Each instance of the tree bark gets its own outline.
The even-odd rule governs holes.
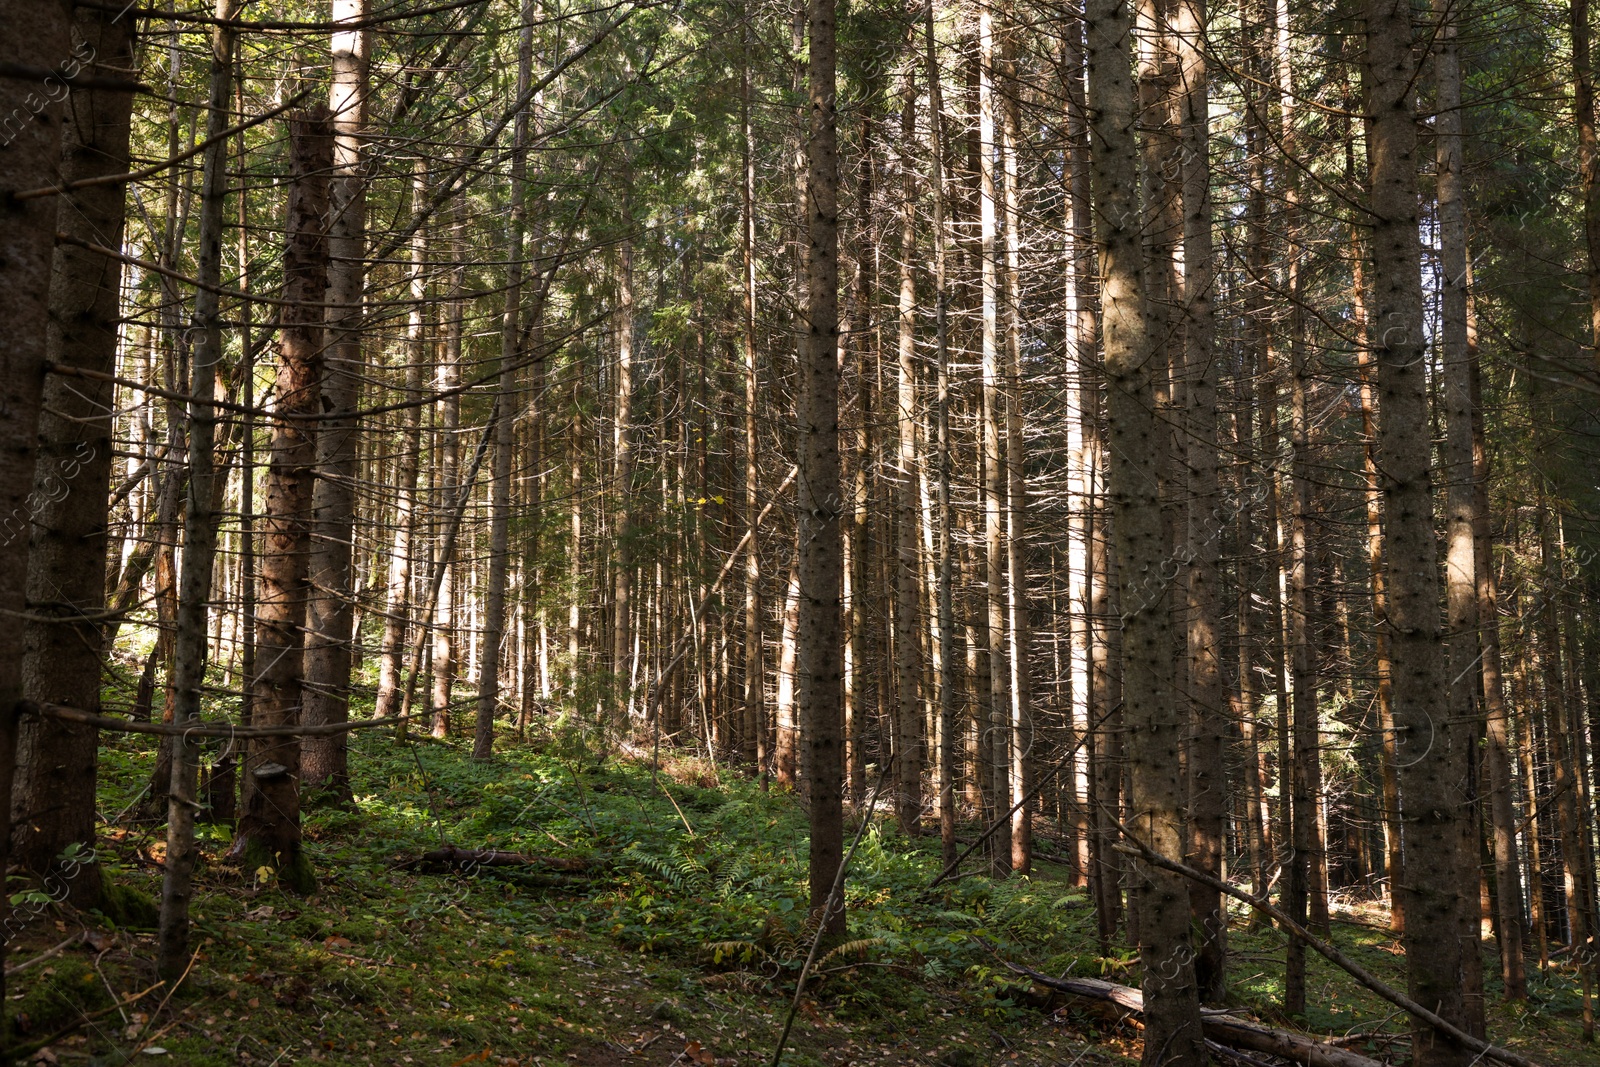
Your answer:
[[[418,482],[421,447],[422,372],[427,360],[428,344],[426,314],[427,224],[418,226],[412,238],[409,289],[412,305],[408,313],[403,401],[409,405],[401,413],[401,429],[392,550],[389,558],[386,609],[380,649],[379,681],[374,715],[381,718],[396,714],[402,702],[403,672],[411,598],[413,546],[416,540]],[[428,171],[425,159],[414,165],[413,198],[425,196]]]
[[[45,378],[33,496],[32,537],[27,560],[27,601],[35,619],[25,624],[21,659],[26,699],[99,711],[104,627],[88,617],[105,606],[107,530],[113,435],[111,382]],[[57,868],[61,852],[75,844],[81,849],[66,891],[73,906],[89,909],[101,899],[100,869],[93,863],[98,731],[42,717],[19,724],[16,775],[11,798],[12,862],[45,877]],[[123,270],[121,262],[63,242],[56,247],[50,284],[46,353],[51,363],[108,374],[115,368]],[[132,93],[89,87],[69,92],[62,125],[61,182],[84,181],[128,171]],[[124,228],[125,194],[120,183],[82,188],[44,204],[58,207],[57,226],[64,233],[119,248]],[[73,25],[74,55],[87,55],[84,70],[113,78],[134,67],[132,19],[115,19],[110,12],[79,7]]]
[[[24,648],[29,544],[26,534],[30,516],[47,350],[50,287],[57,206],[48,199],[16,202],[9,193],[48,185],[57,178],[62,161],[62,98],[28,79],[0,78],[0,142],[8,161],[2,177],[7,222],[0,229],[0,292],[6,293],[7,329],[0,351],[0,448],[8,459],[0,468],[0,608],[0,641],[11,650]],[[0,62],[26,65],[42,56],[54,63],[70,64],[72,5],[62,0],[5,0],[0,3],[0,20],[8,29],[0,38]],[[0,799],[0,868],[10,857],[12,792],[17,748],[17,717],[25,694],[22,656],[0,656]],[[0,921],[10,921],[10,904],[0,898]],[[3,963],[0,959],[0,999],[5,995]],[[9,1036],[0,1038],[0,1049],[9,1046]]]
[[[1183,852],[1182,793],[1178,756],[1182,731],[1170,674],[1171,620],[1164,597],[1147,595],[1138,579],[1159,571],[1165,551],[1158,486],[1160,449],[1154,406],[1155,349],[1147,331],[1138,186],[1137,111],[1129,58],[1130,17],[1120,0],[1088,0],[1089,107],[1094,115],[1092,173],[1110,421],[1108,498],[1116,511],[1115,545],[1120,583],[1123,637],[1123,717],[1127,725],[1131,771],[1130,823],[1158,853],[1173,855]],[[1143,1063],[1148,1067],[1200,1067],[1207,1062],[1188,932],[1188,888],[1180,876],[1144,863],[1137,868],[1139,945],[1145,978],[1146,1030]]]
[[[1416,117],[1412,95],[1417,74],[1410,6],[1397,0],[1367,0],[1363,70],[1370,190],[1373,344],[1380,403],[1377,460],[1384,500],[1386,569],[1391,600],[1386,620],[1393,647],[1394,714],[1398,737],[1403,847],[1407,857],[1427,857],[1426,863],[1409,863],[1400,890],[1405,899],[1406,924],[1403,938],[1411,997],[1457,1027],[1468,1026],[1462,934],[1466,917],[1477,912],[1475,862],[1465,852],[1461,822],[1473,810],[1465,793],[1470,732],[1452,720],[1441,630],[1437,538],[1433,526],[1426,382],[1427,351],[1421,282]],[[1413,1019],[1413,1056],[1418,1067],[1465,1067],[1474,1057],[1434,1028]]]
[[[227,141],[221,135],[227,127],[235,41],[234,30],[226,23],[237,15],[240,0],[217,0],[215,12],[220,21],[210,35],[210,77],[207,120],[208,149],[204,151],[196,275],[198,283],[192,314],[188,422],[188,500],[183,522],[184,544],[174,635],[173,723],[188,724],[199,718],[207,661],[207,609],[211,588],[216,543],[216,518],[213,508],[216,367],[223,354],[220,298],[222,217],[227,186]],[[197,748],[189,738],[176,737],[171,744],[166,861],[159,918],[157,968],[163,978],[174,979],[188,966],[188,909],[197,850],[194,839],[197,777]]]
[[[915,139],[917,99],[914,64],[908,64],[905,76],[899,163],[901,173],[899,302],[898,306],[896,419],[897,429],[894,647],[896,690],[893,751],[895,759],[896,817],[905,834],[917,835],[922,807],[922,747],[919,727],[920,683],[922,676],[918,621],[921,592],[918,586],[919,554],[917,540],[918,499],[916,434],[917,412],[915,357],[916,289],[913,268],[917,256],[915,174],[910,151]]]
[[[318,304],[327,287],[330,243],[325,229],[329,215],[329,173],[333,164],[333,128],[327,112],[317,111],[290,118],[291,178],[284,264],[285,298],[294,303],[283,307],[265,506],[260,525],[262,540],[258,610],[258,653],[262,665],[254,681],[255,726],[300,726],[306,686],[303,676],[312,540],[313,481],[317,457],[316,424],[305,417],[319,413],[324,365],[324,317]],[[302,847],[300,828],[302,742],[296,737],[258,739],[250,744],[242,772],[249,785],[233,853],[249,878],[262,867],[273,869],[284,886],[303,895],[315,889],[315,875]]]
[[[797,401],[799,481],[798,487],[799,589],[796,637],[796,692],[803,732],[811,827],[809,873],[812,911],[825,910],[842,858],[841,583],[840,517],[841,513],[838,428],[838,189],[835,0],[807,0],[809,134],[806,147],[807,177],[805,211],[808,232],[806,333],[803,340]],[[845,914],[841,908],[821,916],[824,931],[842,935]]]
[[[1227,815],[1227,784],[1223,755],[1227,720],[1219,597],[1221,577],[1219,562],[1224,519],[1218,474],[1217,383],[1221,364],[1215,353],[1213,238],[1209,159],[1209,95],[1203,38],[1207,30],[1206,0],[1179,0],[1173,27],[1179,54],[1179,128],[1183,215],[1184,428],[1187,434],[1186,460],[1188,475],[1187,553],[1192,555],[1188,567],[1186,632],[1193,731],[1188,756],[1191,865],[1221,877]],[[1201,998],[1212,1003],[1224,997],[1227,919],[1220,892],[1191,883],[1189,907],[1200,932],[1195,976]]]
[[[982,460],[985,584],[987,606],[989,719],[986,727],[992,771],[990,797],[991,813],[997,817],[1011,808],[1011,689],[1007,637],[1006,566],[1004,535],[1006,508],[1005,460],[1002,451],[1002,422],[1000,330],[1001,278],[997,208],[1000,182],[996,178],[995,46],[992,8],[988,4],[978,7],[978,147],[981,299]],[[996,877],[1003,877],[1012,870],[1012,834],[1009,825],[992,836],[990,848],[991,866]]]
[[[527,107],[520,108],[514,122],[510,169],[510,213],[507,239],[508,267],[501,323],[498,404],[505,414],[496,427],[491,477],[489,560],[472,755],[475,760],[489,760],[493,752],[495,718],[500,702],[501,647],[504,639],[510,556],[509,545],[512,470],[515,420],[508,415],[515,408],[516,364],[519,351],[526,223],[526,154],[529,122]],[[518,49],[517,99],[527,97],[531,81],[533,0],[524,0]]]
[[[334,140],[328,233],[328,302],[329,348],[321,400],[322,421],[317,431],[317,474],[313,491],[313,537],[310,560],[311,595],[306,616],[304,722],[311,725],[348,721],[352,657],[354,578],[352,570],[358,442],[362,429],[353,413],[360,400],[360,380],[365,372],[361,328],[366,249],[365,179],[362,170],[362,139],[367,118],[369,30],[340,28],[332,36],[330,109]],[[303,770],[305,787],[323,792],[329,801],[342,805],[351,803],[346,734],[305,742]],[[360,23],[367,15],[371,0],[331,0],[334,24]]]

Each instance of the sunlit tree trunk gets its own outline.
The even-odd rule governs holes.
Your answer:
[[[1092,172],[1110,425],[1108,498],[1116,510],[1115,544],[1121,588],[1123,643],[1123,717],[1127,725],[1132,788],[1128,826],[1152,848],[1169,857],[1184,853],[1179,750],[1183,726],[1177,715],[1170,670],[1171,624],[1165,598],[1146,596],[1139,579],[1158,570],[1165,552],[1158,487],[1160,454],[1152,375],[1152,341],[1147,332],[1138,187],[1137,108],[1129,54],[1130,20],[1127,7],[1116,0],[1089,0],[1087,11],[1089,81],[1088,105],[1095,116]],[[1200,1067],[1209,1059],[1201,1032],[1189,931],[1188,887],[1182,877],[1141,863],[1136,867],[1139,947],[1144,969],[1145,1022],[1144,1067]]]
[[[304,722],[313,725],[348,721],[353,654],[354,600],[354,538],[356,503],[357,445],[363,429],[353,414],[360,401],[362,377],[366,374],[361,323],[366,275],[366,177],[363,171],[362,144],[367,117],[369,30],[358,28],[337,30],[332,37],[330,106],[334,138],[328,241],[329,352],[323,385],[322,414],[316,441],[318,474],[313,491],[314,522],[311,561],[311,598],[306,618],[305,697]],[[306,739],[303,771],[307,788],[325,791],[331,802],[351,803],[346,733],[327,737]],[[367,15],[371,0],[332,0],[334,24],[359,24]]]

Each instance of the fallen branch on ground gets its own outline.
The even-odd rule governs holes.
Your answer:
[[[1119,829],[1131,844],[1117,844],[1115,849],[1213,888],[1245,903],[1274,919],[1284,931],[1297,938],[1350,975],[1368,989],[1409,1013],[1413,1019],[1431,1026],[1456,1043],[1480,1055],[1511,1067],[1538,1067],[1534,1060],[1472,1036],[1379,979],[1334,946],[1316,937],[1278,908],[1217,878],[1162,855],[1137,838],[1126,826],[1118,822]]]
[[[1308,1067],[1385,1067],[1379,1061],[1304,1035],[1243,1020],[1224,1012],[1206,1009],[1202,1011],[1201,1024],[1206,1040],[1231,1048],[1263,1053],[1292,1060]],[[1054,977],[1001,958],[1007,968],[1047,988],[1112,1005],[1124,1016],[1141,1016],[1143,1011],[1143,996],[1140,990],[1099,979]]]

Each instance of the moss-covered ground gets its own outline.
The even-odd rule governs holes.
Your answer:
[[[368,733],[352,739],[355,808],[308,811],[304,830],[321,885],[308,899],[281,890],[269,872],[227,866],[228,828],[202,826],[191,968],[177,989],[156,986],[153,933],[126,907],[121,920],[73,911],[12,885],[28,927],[10,943],[11,963],[26,961],[85,929],[91,936],[10,978],[8,1018],[14,1041],[36,1043],[77,1022],[77,1029],[40,1052],[43,1062],[227,1064],[769,1064],[806,951],[806,823],[798,800],[698,758],[670,757],[656,776],[643,761],[601,760],[573,739],[505,744],[495,761],[475,764],[459,744],[403,744]],[[1131,953],[1103,957],[1096,946],[1092,908],[1041,834],[1036,874],[999,883],[972,876],[925,891],[939,867],[937,840],[908,840],[880,816],[865,831],[848,878],[848,942],[823,956],[802,1001],[785,1064],[1116,1064],[1138,1056],[1138,1032],[1014,983],[982,942],[1042,970],[1139,982]],[[102,760],[102,810],[108,820],[99,854],[115,886],[158,894],[164,828],[132,821],[154,757],[146,739],[108,736]],[[1571,975],[1537,974],[1528,1006],[1491,1005],[1492,1035],[1547,1064],[1600,1062],[1577,1044],[1579,1003]],[[1404,1058],[1403,1018],[1341,973],[1313,958],[1309,1015],[1296,1025],[1324,1034],[1372,1034],[1357,1045],[1397,1061]],[[1230,974],[1236,1003],[1275,1023],[1282,941],[1234,917]],[[441,845],[503,849],[588,863],[581,873],[481,869],[430,873],[401,864]],[[1339,944],[1386,980],[1403,986],[1403,960],[1380,915],[1351,909],[1334,928]]]

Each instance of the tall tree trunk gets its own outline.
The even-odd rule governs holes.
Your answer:
[[[511,157],[509,231],[507,237],[508,268],[501,325],[498,404],[503,414],[496,426],[491,478],[489,562],[472,757],[480,761],[492,757],[494,724],[500,701],[501,648],[505,630],[507,587],[509,579],[509,539],[515,418],[509,416],[515,408],[516,365],[521,337],[521,311],[526,223],[526,151],[529,123],[527,107],[521,107],[514,121]],[[518,49],[517,99],[526,98],[531,83],[533,0],[524,0]]]
[[[990,838],[991,864],[995,876],[1003,876],[1012,870],[1012,829],[1006,814],[1011,806],[1011,707],[1009,658],[1006,653],[1007,617],[1004,533],[1006,506],[1005,460],[1002,451],[1001,355],[1000,350],[1001,254],[997,212],[999,192],[995,159],[998,140],[995,112],[995,46],[992,8],[986,4],[978,8],[978,118],[981,303],[982,444],[982,487],[984,506],[984,550],[988,643],[989,722],[987,726],[992,773],[991,792],[992,818],[1006,821]]]
[[[284,269],[286,304],[283,310],[265,509],[262,514],[258,644],[262,666],[254,681],[255,723],[262,726],[299,726],[306,685],[302,676],[312,540],[312,485],[317,451],[315,415],[320,412],[320,389],[325,365],[323,316],[318,305],[327,285],[330,243],[324,230],[329,210],[329,172],[333,159],[333,133],[327,112],[315,112],[290,119],[291,178]],[[296,892],[310,893],[316,885],[309,857],[302,851],[300,827],[301,745],[297,737],[253,739],[244,768],[249,787],[233,853],[248,875],[263,867],[276,870],[280,882]]]
[[[460,405],[461,359],[467,296],[465,262],[468,256],[465,211],[457,204],[451,222],[450,255],[453,259],[442,357],[434,380],[440,397],[436,405],[437,471],[434,479],[437,513],[446,515],[455,507],[460,489]],[[457,639],[455,593],[458,571],[453,550],[454,538],[441,531],[436,548],[438,591],[432,605],[435,621],[432,637],[432,671],[430,699],[430,735],[436,738],[448,737],[453,686],[457,670]],[[575,510],[581,506],[575,485],[572,505]]]
[[[427,223],[418,226],[412,236],[409,287],[411,303],[407,324],[403,402],[408,405],[402,412],[392,551],[389,561],[385,616],[380,651],[379,681],[374,714],[380,718],[396,714],[402,702],[403,672],[411,598],[413,545],[416,541],[418,479],[421,448],[422,373],[427,361]],[[428,173],[426,160],[419,160],[414,167],[413,197],[418,203],[426,196]]]
[[[34,479],[32,538],[26,567],[28,603],[35,616],[25,624],[21,658],[24,690],[27,699],[99,712],[103,627],[91,617],[105,606],[108,503],[112,465],[112,385],[107,381],[46,377]],[[76,843],[81,855],[67,884],[67,899],[80,908],[90,908],[102,898],[99,869],[93,865],[98,730],[42,716],[20,723],[11,807],[11,861],[42,876],[53,872],[63,851]],[[51,363],[105,375],[115,369],[122,262],[66,243],[57,245],[50,282],[46,352]],[[64,116],[60,178],[64,185],[128,170],[132,93],[90,87],[69,92]],[[57,209],[57,228],[80,239],[119,249],[124,227],[124,188],[113,183],[76,190],[44,204]],[[110,12],[79,7],[74,20],[74,53],[91,57],[86,68],[93,76],[115,78],[134,67],[132,20],[113,18]]]
[[[1481,716],[1476,696],[1480,655],[1473,514],[1475,493],[1471,375],[1472,352],[1469,345],[1467,227],[1464,176],[1462,76],[1457,40],[1459,12],[1451,0],[1434,0],[1437,27],[1434,38],[1433,59],[1438,109],[1434,122],[1436,161],[1436,206],[1439,230],[1441,279],[1442,403],[1446,433],[1441,457],[1445,484],[1445,579],[1446,643],[1451,714],[1470,726],[1469,736],[1476,737]],[[1479,909],[1461,915],[1468,1017],[1473,1034],[1482,1037],[1485,1031]],[[1481,849],[1479,806],[1473,802],[1468,817],[1460,820],[1463,854],[1475,860]],[[1476,751],[1469,751],[1466,760],[1475,779]]]
[[[370,0],[332,0],[332,22],[343,27],[332,34],[330,107],[334,137],[328,229],[328,356],[322,389],[321,420],[316,439],[318,473],[313,490],[313,536],[310,561],[311,594],[306,615],[304,723],[316,725],[348,721],[352,662],[354,578],[352,570],[358,442],[362,429],[353,414],[359,402],[361,377],[365,374],[361,324],[365,280],[366,198],[361,145],[367,115],[369,31],[359,26],[368,14]],[[351,804],[346,733],[304,741],[302,771],[306,788],[321,792],[332,804]]]
[[[1492,557],[1488,487],[1488,457],[1477,353],[1469,353],[1470,392],[1473,441],[1473,526],[1476,545],[1474,561],[1479,635],[1482,651],[1481,675],[1486,723],[1485,762],[1489,780],[1489,803],[1498,918],[1497,930],[1504,995],[1509,1002],[1527,999],[1526,967],[1524,962],[1526,915],[1523,900],[1513,777],[1509,711],[1504,686],[1497,585]]]
[[[1590,331],[1589,344],[1596,369],[1600,372],[1600,140],[1597,136],[1595,91],[1592,62],[1589,0],[1570,0],[1569,10],[1572,45],[1574,85],[1574,116],[1578,126],[1579,176],[1583,207],[1586,259],[1586,276],[1590,307]]]
[[[58,205],[48,198],[17,202],[9,194],[54,184],[62,163],[62,111],[56,100],[42,99],[32,78],[0,78],[0,115],[6,116],[0,138],[7,159],[0,192],[8,206],[6,224],[0,228],[0,274],[10,311],[5,339],[0,349],[0,446],[9,461],[0,466],[0,615],[0,639],[9,650],[24,648],[29,544],[26,536],[34,478],[47,348],[52,257]],[[50,63],[75,64],[71,50],[72,5],[64,0],[5,0],[0,3],[0,23],[8,28],[0,38],[0,60],[15,66],[30,66],[42,56]],[[18,719],[25,696],[22,656],[0,656],[0,799],[0,868],[10,856],[12,790],[17,748]],[[9,903],[0,898],[0,921],[10,921]],[[0,959],[0,998],[6,986]]]
[[[1189,554],[1186,643],[1189,662],[1189,690],[1194,732],[1188,755],[1191,865],[1221,878],[1227,814],[1227,784],[1223,757],[1226,717],[1219,596],[1222,506],[1218,472],[1217,383],[1221,364],[1214,351],[1212,206],[1209,185],[1209,95],[1203,39],[1207,29],[1206,0],[1180,0],[1175,11],[1174,30],[1179,52],[1181,169],[1184,229],[1184,410],[1181,418],[1187,437],[1188,496],[1187,537]],[[1195,980],[1201,997],[1210,1003],[1224,997],[1227,918],[1220,893],[1195,883],[1189,887],[1191,912],[1200,930]]]
[[[893,752],[895,757],[896,813],[901,830],[909,835],[918,834],[922,800],[921,782],[923,760],[919,724],[921,667],[918,616],[921,593],[918,587],[919,554],[917,540],[918,497],[916,441],[917,419],[915,358],[916,290],[913,266],[916,261],[916,187],[910,147],[915,142],[917,98],[914,64],[908,64],[905,76],[901,134],[898,157],[901,172],[899,305],[898,309],[896,418],[897,422],[895,603],[894,608],[894,650],[896,681]]]
[[[745,511],[750,542],[744,561],[744,725],[749,755],[753,756],[764,784],[769,770],[768,729],[764,714],[765,670],[761,559],[755,524],[760,508],[759,449],[757,398],[759,383],[756,341],[756,142],[752,116],[752,30],[746,22],[741,57],[741,161],[742,327],[744,386]]]
[[[632,727],[632,627],[633,515],[632,488],[634,471],[632,410],[633,398],[633,342],[634,318],[632,218],[630,208],[625,209],[624,232],[618,255],[616,335],[617,355],[613,448],[616,467],[613,518],[614,541],[612,605],[613,619],[610,663],[617,704],[616,729],[624,734]]]
[[[1357,351],[1360,386],[1367,555],[1373,617],[1376,623],[1373,636],[1379,742],[1378,749],[1383,833],[1391,931],[1398,933],[1404,930],[1404,899],[1399,890],[1404,878],[1404,858],[1401,842],[1401,811],[1397,767],[1398,743],[1393,710],[1393,665],[1388,624],[1388,592],[1383,561],[1382,490],[1377,464],[1376,393],[1375,359],[1370,339],[1372,325],[1367,314],[1364,257],[1359,241],[1353,241],[1352,256],[1355,272]]]
[[[1161,518],[1157,435],[1165,433],[1155,419],[1152,344],[1146,324],[1135,129],[1137,110],[1128,49],[1131,30],[1128,8],[1117,0],[1088,0],[1089,107],[1095,116],[1092,172],[1111,433],[1108,496],[1117,513],[1115,544],[1123,613],[1123,716],[1127,725],[1131,771],[1130,828],[1158,852],[1173,857],[1184,853],[1182,814],[1184,803],[1179,764],[1182,723],[1177,720],[1170,670],[1171,624],[1164,597],[1141,601],[1140,577],[1157,572],[1166,553]],[[1137,866],[1139,947],[1144,970],[1145,1022],[1143,1063],[1148,1067],[1201,1067],[1208,1058],[1201,1030],[1188,926],[1187,884],[1181,877],[1140,862]]]
[[[1426,348],[1421,281],[1416,115],[1412,95],[1417,76],[1410,5],[1393,0],[1367,0],[1363,71],[1372,233],[1373,343],[1380,408],[1377,464],[1383,489],[1387,575],[1391,600],[1386,620],[1392,640],[1394,715],[1399,736],[1403,847],[1408,857],[1427,857],[1426,863],[1410,864],[1401,885],[1407,915],[1404,936],[1410,995],[1459,1027],[1470,1025],[1463,984],[1463,917],[1477,912],[1475,862],[1465,852],[1460,822],[1472,809],[1464,795],[1470,734],[1448,706],[1448,680],[1441,637],[1437,539],[1433,524],[1426,380]],[[1413,1057],[1418,1067],[1454,1067],[1471,1062],[1474,1056],[1417,1019],[1413,1022]]]
[[[180,725],[199,719],[207,659],[207,613],[215,554],[216,520],[212,507],[216,416],[213,404],[217,363],[222,357],[222,326],[217,289],[221,278],[222,217],[227,186],[227,140],[221,135],[227,126],[235,40],[234,30],[227,24],[238,12],[240,0],[217,0],[215,12],[220,21],[210,35],[211,60],[207,123],[207,148],[203,155],[196,293],[192,317],[188,421],[188,495],[174,640],[173,721]],[[197,805],[197,752],[195,742],[181,735],[172,739],[168,805],[167,853],[159,920],[157,967],[163,978],[176,978],[190,963],[188,948],[188,909],[195,859],[194,822]]]
[[[808,231],[806,335],[803,340],[797,401],[798,441],[799,592],[796,637],[796,693],[803,729],[811,824],[809,875],[812,912],[825,909],[842,859],[841,585],[839,444],[838,439],[838,187],[835,14],[834,0],[807,0],[809,133],[806,149],[807,175],[805,209]],[[844,933],[844,909],[839,907],[819,917],[830,934]]]
[[[937,457],[938,541],[936,612],[938,627],[938,801],[942,861],[948,866],[956,857],[956,801],[955,790],[956,730],[953,571],[955,553],[951,496],[951,452],[949,418],[949,377],[946,200],[944,177],[944,123],[940,73],[937,61],[934,14],[931,4],[924,13],[924,72],[929,87],[930,185],[933,202],[936,373],[934,414]]]
[[[1021,218],[1017,151],[1021,87],[1016,74],[1017,30],[1013,7],[1007,3],[1001,37],[1002,99],[1000,149],[1004,182],[1002,199],[1004,218],[1006,369],[1005,413],[1006,543],[1006,597],[1009,664],[1010,774],[1015,798],[1032,794],[1034,735],[1031,668],[1032,624],[1028,599],[1026,556],[1027,510],[1025,448],[1022,409],[1022,357],[1020,241]],[[1032,866],[1033,804],[1030,800],[1012,813],[1010,867],[1025,874]]]

